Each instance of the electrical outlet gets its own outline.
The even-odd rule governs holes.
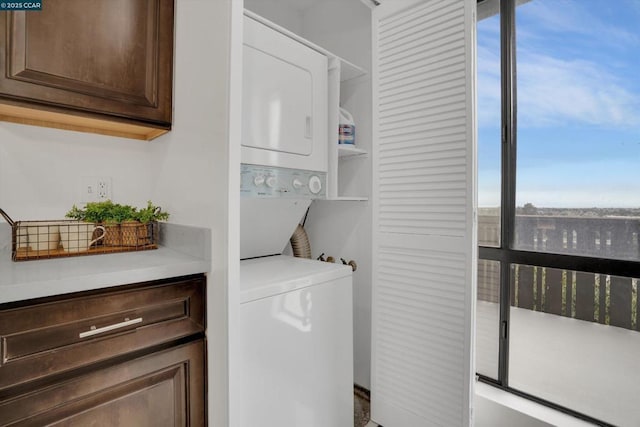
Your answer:
[[[81,177],[79,183],[79,189],[80,201],[83,203],[104,201],[112,198],[112,182],[111,177]]]
[[[111,199],[111,178],[107,177],[100,177],[97,182],[97,191],[96,195],[98,201],[102,201],[106,200]]]

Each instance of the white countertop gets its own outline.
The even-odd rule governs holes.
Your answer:
[[[134,283],[208,272],[212,261],[204,254],[191,250],[184,250],[184,240],[176,245],[179,250],[175,250],[172,245],[162,246],[155,250],[63,258],[25,261],[16,262],[12,261],[10,251],[0,249],[0,303],[10,302]],[[184,228],[178,228],[179,232],[166,233],[172,236],[190,234],[189,227],[185,233]]]

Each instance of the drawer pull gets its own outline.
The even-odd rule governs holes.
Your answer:
[[[110,331],[142,322],[142,317],[137,318],[129,320],[126,317],[125,321],[118,323],[106,326],[100,328],[96,328],[92,325],[91,330],[79,333],[79,338],[84,338],[95,335]]]

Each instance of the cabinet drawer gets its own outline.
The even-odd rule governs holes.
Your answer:
[[[0,309],[0,390],[50,375],[64,372],[124,354],[145,349],[204,331],[205,325],[204,296],[204,277],[192,277],[187,279],[147,283],[85,294],[66,296],[22,307]]]
[[[51,386],[31,391],[0,402],[0,426],[10,425],[119,426],[205,426],[204,396],[205,392],[204,343],[201,339],[186,345],[175,347],[59,382]]]

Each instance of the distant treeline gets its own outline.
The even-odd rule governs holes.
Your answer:
[[[516,207],[516,215],[530,215],[553,216],[580,217],[640,217],[640,207],[636,208],[598,208],[594,207],[586,208],[566,208],[544,207],[537,207],[530,203],[526,203],[525,205]],[[499,211],[498,207],[493,208],[479,208],[479,215],[497,216]]]

